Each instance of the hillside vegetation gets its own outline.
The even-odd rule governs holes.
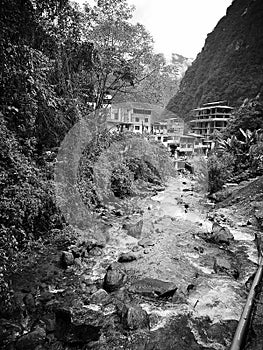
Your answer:
[[[179,91],[169,102],[167,108],[175,113],[177,113],[186,120],[190,119],[190,111],[203,103],[226,99],[231,106],[239,106],[245,98],[252,98],[258,95],[262,100],[263,84],[262,66],[263,58],[263,2],[260,0],[234,0],[232,4],[227,10],[226,16],[221,19],[213,31],[208,35],[204,46],[191,67],[189,67],[180,85]]]

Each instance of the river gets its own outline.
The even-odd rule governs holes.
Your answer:
[[[137,259],[133,261],[122,263],[124,269],[129,277],[128,285],[140,280],[149,278],[169,282],[177,287],[175,297],[162,301],[137,295],[133,296],[143,309],[147,311],[150,318],[150,332],[143,336],[130,337],[129,342],[115,348],[112,344],[112,349],[158,349],[162,350],[175,349],[212,349],[221,350],[228,349],[244,305],[248,291],[245,286],[249,278],[256,269],[257,253],[254,241],[255,230],[249,226],[244,225],[244,218],[229,207],[215,210],[202,193],[197,190],[196,182],[192,178],[180,176],[170,179],[167,183],[165,189],[154,196],[140,199],[138,205],[141,213],[114,218],[109,221],[110,227],[108,231],[107,244],[100,257],[91,257],[87,265],[86,278],[94,282],[102,280],[109,265],[118,259],[121,253],[134,251]],[[228,246],[209,243],[202,238],[204,234],[211,231],[214,219],[222,225],[229,228],[234,237],[234,241]],[[122,224],[137,222],[143,220],[142,230],[139,237],[131,237]],[[222,259],[227,269],[218,272],[215,268],[215,262]],[[143,238],[148,239],[150,243],[147,247],[138,246],[138,241]],[[100,307],[95,305],[89,305],[91,309]],[[107,309],[105,313],[114,312]]]

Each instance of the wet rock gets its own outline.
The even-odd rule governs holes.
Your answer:
[[[100,336],[100,327],[85,323],[82,319],[77,320],[73,324],[72,320],[72,316],[70,310],[61,308],[61,309],[56,311],[56,325],[55,334],[57,339],[62,341],[67,344],[74,345],[81,345],[87,343],[91,341],[97,341]]]
[[[95,246],[97,247],[95,247],[89,251],[89,255],[92,256],[101,256],[103,252],[102,249],[102,248]]]
[[[193,284],[189,284],[187,287],[187,292],[189,293],[195,289],[197,287]]]
[[[113,296],[115,300],[125,302],[130,302],[130,299],[127,289],[123,287],[122,287],[116,291],[112,293],[112,297]]]
[[[132,223],[125,223],[123,226],[124,229],[127,230],[127,234],[135,238],[140,238],[142,231],[143,224],[143,220],[141,220],[134,224]]]
[[[173,294],[176,290],[177,288],[174,284],[174,283],[151,278],[144,278],[144,279],[136,281],[129,287],[129,291],[134,293],[152,297],[161,297],[159,298],[165,297],[165,295]]]
[[[109,296],[107,292],[103,289],[99,289],[93,294],[92,295],[90,299],[90,302],[94,304],[98,304],[103,305],[108,302],[109,298]]]
[[[138,245],[142,246],[144,248],[151,246],[154,246],[155,243],[150,239],[146,238],[142,238],[138,243]]]
[[[147,312],[144,310],[139,306],[126,306],[122,308],[121,313],[121,320],[123,325],[125,329],[131,330],[142,329],[149,329],[150,327],[150,321]]]
[[[124,282],[125,282],[126,276],[122,269],[118,263],[114,263],[108,267],[106,274],[104,278],[103,288],[108,292],[111,292],[116,290],[121,287]]]
[[[239,276],[239,271],[234,267],[231,264],[226,258],[218,257],[217,257],[214,262],[214,264],[213,268],[216,273],[225,273],[235,278],[236,280]]]
[[[142,248],[138,246],[134,246],[132,249],[132,252],[137,252]]]
[[[172,303],[177,304],[187,304],[187,300],[186,296],[182,291],[178,290],[175,290],[177,291],[173,294],[172,299]]]
[[[39,327],[38,327],[33,331],[24,335],[17,340],[15,347],[18,350],[34,350],[37,346],[42,344],[45,340],[46,336],[46,332],[43,328]]]
[[[216,223],[213,223],[211,235],[210,240],[214,242],[220,244],[224,244],[222,243],[229,245],[232,240],[234,240],[234,237],[230,231],[227,227],[224,227]]]
[[[231,270],[231,265],[227,259],[221,257],[217,257],[214,262],[214,264],[213,268],[216,273],[222,272],[226,272]]]
[[[137,259],[136,255],[130,252],[126,253],[122,253],[118,259],[118,262],[122,263],[129,262],[133,261]]]
[[[74,264],[74,256],[72,252],[64,251],[63,250],[61,257],[61,263],[63,267],[68,268],[66,267],[70,266]]]

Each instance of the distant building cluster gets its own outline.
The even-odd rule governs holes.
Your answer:
[[[233,108],[228,106],[224,101],[219,101],[208,103],[199,108],[193,109],[192,114],[193,118],[190,122],[190,130],[185,133],[185,122],[180,118],[175,116],[166,118],[158,121],[154,121],[153,114],[153,110],[150,106],[146,108],[140,106],[136,103],[132,103],[120,105],[112,105],[108,114],[107,121],[107,128],[111,130],[121,131],[119,132],[127,131],[144,134],[148,137],[161,143],[168,148],[175,160],[179,161],[197,155],[207,155],[209,151],[215,147],[216,139],[216,134],[224,130],[231,115]]]

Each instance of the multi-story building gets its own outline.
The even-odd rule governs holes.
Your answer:
[[[204,140],[203,141],[209,150],[214,147],[215,132],[224,130],[227,124],[232,112],[233,108],[226,105],[226,101],[217,101],[219,102],[206,103],[202,107],[194,109],[193,112],[194,119],[190,121],[190,125],[193,133],[202,136]]]
[[[160,134],[175,133],[179,135],[182,135],[184,131],[184,121],[181,119],[177,117],[173,117],[175,118],[170,118],[156,122],[153,123],[153,134]]]
[[[107,119],[107,125],[109,129],[113,129],[122,131],[127,130],[125,131],[130,131],[138,133],[151,133],[151,126],[152,110],[149,108],[145,108],[139,107],[130,103],[128,104],[112,105],[111,109],[111,113]]]

